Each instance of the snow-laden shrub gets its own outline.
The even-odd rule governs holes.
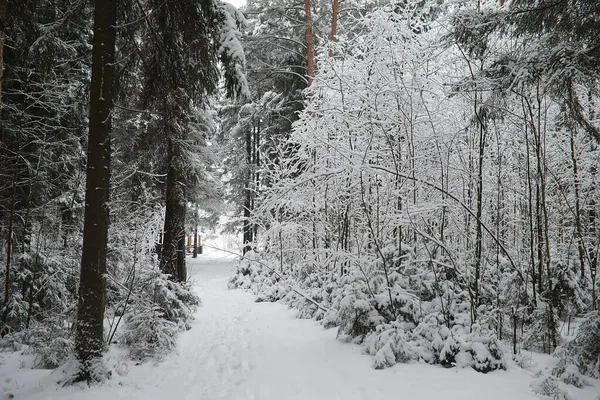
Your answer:
[[[287,305],[298,310],[298,318],[308,319],[313,318],[321,322],[327,315],[328,321],[327,323],[330,327],[338,325],[338,321],[339,297],[342,296],[337,275],[317,270],[312,268],[301,268],[287,275],[285,281],[280,282],[288,292],[281,301]]]
[[[66,361],[67,355],[72,354],[74,333],[71,328],[76,308],[76,284],[79,268],[74,258],[75,254],[68,249],[62,249],[52,252],[32,251],[28,250],[15,256],[19,271],[14,274],[9,300],[5,307],[5,325],[0,324],[0,330],[6,334],[0,341],[0,348],[6,348],[34,355],[35,368],[54,368]]]
[[[55,326],[50,328],[42,327],[31,333],[30,349],[35,356],[35,367],[42,368],[52,369],[56,368],[65,362],[70,355],[73,354],[74,344],[74,339],[69,331],[65,329],[60,329]]]
[[[458,359],[462,358],[458,355],[463,351],[460,343],[454,336],[450,335],[446,339],[442,348],[439,354],[439,361],[442,366],[449,368],[455,366]]]
[[[339,315],[337,310],[336,310],[331,309],[326,312],[325,312],[321,321],[322,324],[325,329],[329,329],[338,326],[338,321]]]
[[[412,323],[398,322],[378,326],[376,330],[365,338],[365,351],[374,357],[374,365],[377,369],[392,366],[396,363],[403,363],[412,360],[420,360],[430,364],[440,364],[446,367],[459,366],[464,367],[469,366],[479,372],[487,373],[494,370],[506,368],[504,356],[495,337],[490,334],[483,334],[478,326],[474,324],[472,333],[465,333],[463,327],[455,326],[452,330],[443,325],[435,324],[435,318],[430,318],[416,326]]]
[[[128,346],[131,357],[138,360],[144,360],[152,358],[159,359],[175,348],[177,336],[181,330],[177,323],[167,319],[163,310],[158,306],[154,304],[139,304],[133,313],[129,314],[126,319],[125,330],[122,335],[123,342]]]
[[[4,337],[0,338],[0,350],[5,351],[14,352],[23,350],[24,345],[21,333],[16,333],[7,333]]]
[[[276,302],[286,297],[290,291],[289,286],[285,280],[287,276],[285,273],[278,273],[263,262],[258,261],[258,253],[251,251],[239,261],[235,274],[230,277],[228,284],[228,289],[241,289],[251,291],[255,296],[255,302]]]
[[[405,289],[411,286],[410,280],[395,272],[389,274],[389,285],[391,289],[389,289],[383,273],[379,272],[371,279],[370,284],[376,294],[374,297],[375,302],[373,307],[388,321],[392,321],[398,318],[405,321],[414,322],[420,320],[419,300],[414,294]]]
[[[568,364],[563,368],[558,369],[563,371],[557,377],[562,380],[566,384],[574,386],[578,388],[582,388],[585,386],[590,386],[589,381],[581,374],[576,366],[572,364]],[[556,369],[557,368],[553,369],[553,374],[557,373]]]
[[[13,278],[9,292],[9,298],[2,310],[4,316],[0,325],[0,331],[5,333],[12,332],[17,332],[41,325],[45,326],[49,329],[55,329],[51,324],[63,322],[67,317],[64,315],[73,310],[76,302],[76,283],[78,279],[79,265],[73,258],[77,254],[72,254],[68,249],[47,253],[28,250],[15,256],[15,261],[12,266],[13,272]]]
[[[271,274],[263,279],[261,287],[258,288],[258,293],[256,293],[256,302],[274,302],[278,301],[282,299],[287,295],[289,291],[289,287],[284,283],[280,282],[281,278],[275,274]]]
[[[503,353],[495,336],[484,336],[474,333],[467,336],[464,340],[464,346],[468,349],[467,351],[472,357],[473,361],[471,365],[476,371],[485,373],[500,369],[506,369],[506,366]]]
[[[57,324],[47,324],[37,327],[11,333],[0,339],[0,349],[6,349],[12,351],[21,351],[25,354],[30,354],[34,355],[34,368],[53,369],[64,363],[73,352],[74,346],[73,335],[68,329],[62,328]]]
[[[230,278],[228,282],[228,289],[237,289],[252,290],[253,294],[257,294],[257,287],[262,284],[262,281],[266,278],[263,276],[264,270],[261,264],[254,260],[258,260],[258,255],[255,251],[250,251],[238,263],[236,271]]]
[[[414,349],[410,343],[405,330],[401,328],[398,324],[391,324],[389,325],[379,325],[375,332],[366,337],[364,343],[365,349],[367,353],[374,356],[374,368],[379,369],[393,366],[397,363],[404,363],[412,360],[416,360],[418,357]]]
[[[580,376],[583,375],[595,378],[600,378],[600,312],[595,312],[589,313],[580,326],[574,339],[557,348],[553,356],[560,359],[552,372],[553,375],[562,379],[566,383],[580,387],[586,384],[585,378]]]
[[[557,379],[551,376],[542,376],[531,383],[530,386],[533,392],[540,395],[549,397],[554,400],[572,400],[566,391],[560,388],[559,384]]]
[[[346,337],[359,342],[370,332],[375,329],[378,313],[373,308],[371,304],[368,295],[364,292],[363,287],[359,282],[352,282],[343,288],[343,297],[339,304],[338,317],[338,336]]]
[[[182,331],[190,329],[189,323],[193,318],[193,313],[200,304],[200,300],[188,283],[179,283],[168,280],[168,276],[155,270],[142,270],[141,278],[139,283],[144,290],[137,296],[124,318],[125,326],[119,340],[128,347],[132,358],[142,360],[153,358],[160,359],[175,347],[178,334]]]
[[[9,297],[8,301],[0,311],[6,315],[5,322],[0,321],[0,332],[6,333],[7,332],[18,332],[26,329],[26,323],[29,312],[29,303],[26,298],[23,297],[22,293],[18,292],[18,287],[15,285],[12,293]]]
[[[446,285],[447,308],[442,310],[436,301],[422,302],[415,294],[409,278],[393,271],[387,277],[379,270],[369,275],[359,271],[347,272],[340,276],[338,272],[320,271],[312,265],[276,272],[272,266],[278,263],[257,259],[258,255],[254,253],[250,257],[241,260],[236,272],[229,282],[229,287],[249,290],[256,295],[257,301],[281,301],[298,311],[297,317],[318,319],[325,328],[338,326],[338,338],[356,343],[363,343],[366,353],[374,356],[374,367],[379,369],[414,360],[450,367],[454,366],[469,367],[484,373],[506,368],[504,357],[494,333],[476,324],[471,327],[466,292],[454,292]],[[388,278],[391,288],[387,286]]]
[[[534,311],[531,315],[530,325],[525,333],[523,344],[524,349],[535,350],[549,354],[554,351],[555,341],[557,341],[560,336],[558,332],[558,328],[556,323],[559,319],[554,309],[547,303],[541,303]]]
[[[413,328],[409,325],[404,325],[410,333],[410,339],[414,344],[414,348],[417,358],[431,364],[436,364],[440,362],[440,355],[445,343],[446,339],[450,336],[450,332],[446,326],[440,324],[439,315],[432,314],[423,319],[418,325]]]
[[[254,294],[256,302],[272,302],[281,301],[291,307],[298,310],[298,318],[321,320],[327,316],[327,326],[337,326],[337,311],[330,308],[334,297],[334,293],[338,287],[336,279],[323,274],[311,267],[299,268],[295,270],[276,271],[276,262],[269,262],[269,260],[258,260],[258,253],[250,252],[240,260],[235,273],[228,281],[228,288],[233,289],[238,289],[248,290]]]
[[[156,278],[153,298],[154,304],[162,310],[166,319],[177,324],[181,330],[190,330],[189,321],[194,320],[194,313],[200,305],[200,299],[194,292],[190,283],[186,282],[180,283],[169,280],[166,275],[161,274]]]

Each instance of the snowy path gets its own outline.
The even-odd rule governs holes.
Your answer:
[[[76,388],[61,388],[49,384],[51,376],[45,370],[7,376],[0,372],[4,393],[13,393],[16,399],[135,399],[278,400],[301,399],[307,400],[356,399],[475,399],[539,399],[529,389],[530,376],[517,368],[482,375],[469,369],[446,369],[419,364],[401,365],[382,371],[372,370],[369,357],[362,355],[358,346],[346,344],[335,340],[335,329],[326,331],[313,321],[295,319],[293,311],[280,304],[254,303],[251,295],[238,290],[227,290],[227,280],[230,275],[233,261],[223,253],[213,253],[194,260],[189,259],[190,273],[203,302],[190,331],[183,333],[180,339],[178,352],[159,364],[130,365],[122,363],[115,368],[115,359],[108,359],[107,363],[115,369],[115,376],[103,386],[86,389]],[[0,390],[0,399],[7,398]]]

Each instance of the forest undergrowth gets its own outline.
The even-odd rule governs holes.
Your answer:
[[[237,269],[228,282],[229,288],[246,290],[253,294],[256,302],[280,302],[297,311],[297,318],[315,320],[326,329],[337,328],[337,339],[361,345],[365,354],[372,356],[372,366],[377,369],[387,368],[399,363],[422,362],[447,368],[459,368],[470,367],[479,372],[486,373],[507,368],[506,357],[512,358],[518,365],[525,366],[527,356],[521,353],[511,354],[511,343],[499,340],[495,329],[484,324],[470,324],[468,297],[454,292],[451,303],[444,304],[444,299],[434,295],[426,302],[402,288],[410,287],[410,283],[396,272],[390,275],[391,291],[385,284],[382,274],[375,273],[367,274],[362,267],[351,271],[319,271],[316,266],[280,269],[279,259],[267,259],[255,252],[250,252],[239,259]],[[600,315],[596,312],[587,315],[573,339],[558,347],[553,354],[556,362],[551,374],[539,376],[531,385],[534,392],[559,398],[569,398],[558,382],[581,388],[592,385],[588,378],[600,379],[600,346]]]
[[[124,348],[132,360],[143,361],[151,359],[158,360],[173,350],[179,333],[189,329],[194,312],[201,302],[188,282],[175,282],[159,270],[152,238],[159,226],[160,210],[154,211],[144,206],[136,211],[121,209],[119,223],[114,224],[110,232],[109,268],[107,278],[105,325],[105,348],[115,344]],[[62,248],[62,237],[57,242],[45,241],[43,248],[37,249],[34,256],[28,258],[26,253],[20,255],[19,266],[23,277],[12,282],[15,291],[10,304],[5,310],[5,332],[0,340],[0,349],[35,355],[35,368],[57,368],[72,358],[74,346],[74,310],[77,304],[75,294],[78,280],[77,255],[72,253],[76,246],[72,245]],[[17,289],[22,285],[29,290],[21,291]],[[34,282],[30,287],[26,282]]]

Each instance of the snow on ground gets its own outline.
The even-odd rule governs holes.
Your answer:
[[[251,295],[238,290],[227,290],[227,281],[232,272],[234,258],[226,253],[206,249],[207,253],[195,260],[188,259],[190,274],[203,303],[190,330],[182,334],[177,352],[159,364],[149,363],[138,366],[126,361],[123,354],[113,350],[106,358],[114,376],[102,386],[88,388],[83,386],[63,388],[56,384],[58,372],[26,369],[28,359],[15,353],[0,355],[0,399],[10,398],[34,400],[65,399],[125,399],[129,400],[142,399],[272,400],[393,399],[429,400],[506,399],[514,400],[541,399],[528,388],[533,374],[512,364],[508,371],[498,371],[485,375],[469,369],[450,369],[420,364],[400,364],[385,370],[373,370],[369,356],[362,355],[359,346],[343,343],[335,339],[336,329],[326,331],[313,321],[295,319],[295,312],[280,304],[254,302]],[[597,400],[598,386],[570,392],[574,399]]]

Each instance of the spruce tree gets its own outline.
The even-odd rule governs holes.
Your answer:
[[[143,41],[144,65],[142,73],[144,77],[144,87],[142,95],[142,103],[159,117],[155,127],[164,139],[166,154],[166,175],[165,204],[166,208],[160,268],[175,281],[186,281],[185,252],[185,222],[187,202],[190,196],[189,189],[193,186],[195,177],[190,165],[191,124],[190,115],[194,108],[203,108],[207,103],[208,97],[216,92],[220,75],[219,62],[223,67],[225,85],[229,95],[241,94],[245,87],[245,79],[242,73],[244,55],[238,42],[237,31],[241,17],[233,7],[219,1],[209,0],[186,0],[165,3],[159,0],[149,0],[146,6],[153,11],[148,19]]]
[[[76,355],[81,367],[75,380],[100,381],[104,379],[104,369],[102,361],[102,353],[104,345],[103,329],[106,288],[105,276],[108,241],[110,168],[111,116],[113,93],[115,49],[116,32],[115,28],[118,2],[110,0],[96,0],[94,12],[94,33],[92,57],[92,74],[90,90],[88,153],[83,243],[76,336]]]
[[[598,83],[600,79],[600,2],[585,0],[512,0],[507,16],[509,32],[518,37],[539,42],[539,52],[531,54],[520,54],[517,58],[518,65],[528,69],[532,76],[542,74],[553,80],[553,96],[564,103],[569,116],[600,144],[600,128],[592,122],[578,93],[577,86],[582,85],[589,89],[589,93],[584,93],[584,97],[599,96]],[[507,29],[499,25],[498,29]]]
[[[25,5],[13,2],[0,2],[0,37],[3,41],[2,106],[0,132],[0,210],[12,210],[0,219],[1,236],[10,243],[10,256],[3,260],[4,293],[2,319],[5,325],[0,329],[5,333],[30,327],[31,323],[49,317],[43,311],[60,309],[47,296],[48,286],[42,282],[52,277],[48,265],[49,258],[70,251],[66,243],[72,241],[74,231],[80,220],[77,210],[81,202],[82,194],[80,187],[83,159],[81,150],[86,122],[87,85],[89,78],[88,45],[88,33],[91,27],[88,3],[63,0],[55,2],[32,2]],[[63,245],[50,252],[59,237],[63,240]],[[66,262],[61,265],[70,270],[76,262]]]

